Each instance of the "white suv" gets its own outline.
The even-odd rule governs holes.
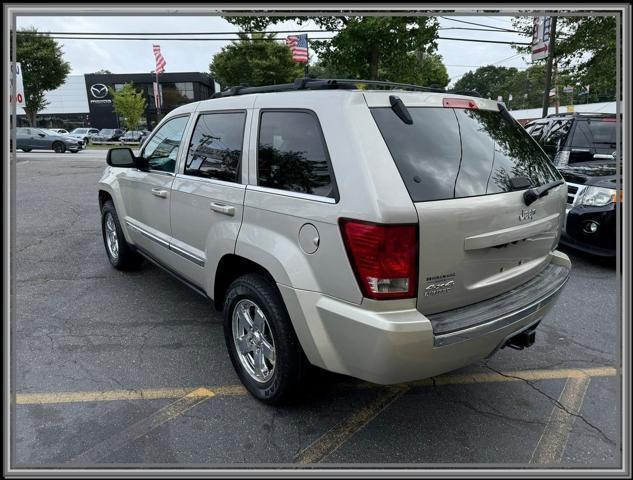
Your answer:
[[[226,344],[238,375],[255,398],[272,403],[289,398],[297,389],[308,364],[380,384],[396,383],[431,376],[475,362],[506,346],[522,349],[534,343],[534,330],[567,281],[571,265],[567,256],[557,250],[568,189],[541,149],[499,103],[485,99],[380,82],[363,82],[376,90],[356,88],[359,81],[299,80],[295,84],[231,89],[210,100],[185,105],[167,114],[135,156],[129,148],[115,148],[108,151],[107,168],[98,186],[104,242],[110,262],[117,269],[136,269],[146,257],[216,303],[224,311]]]

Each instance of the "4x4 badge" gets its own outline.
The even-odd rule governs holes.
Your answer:
[[[534,214],[535,216],[536,210],[534,209],[522,209],[520,214],[518,218],[519,218],[519,221],[529,221],[533,220]]]

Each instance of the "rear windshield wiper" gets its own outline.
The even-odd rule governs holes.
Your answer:
[[[528,206],[540,198],[547,195],[550,190],[566,183],[562,180],[551,182],[536,188],[529,189],[524,192],[523,197],[525,204]]]

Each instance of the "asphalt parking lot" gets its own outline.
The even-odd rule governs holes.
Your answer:
[[[616,468],[621,466],[619,343],[616,270],[612,264],[566,250],[574,264],[571,279],[552,311],[538,327],[536,345],[524,351],[504,349],[488,360],[428,381],[383,388],[325,372],[314,372],[299,405],[269,408],[256,401],[242,389],[225,350],[221,317],[209,302],[147,262],[140,272],[122,273],[111,268],[102,245],[96,186],[105,164],[105,151],[82,151],[77,154],[19,153],[16,169],[16,229],[13,255],[14,299],[12,338],[14,400],[13,467],[146,464],[190,466],[291,465],[392,464],[507,466],[533,465]]]

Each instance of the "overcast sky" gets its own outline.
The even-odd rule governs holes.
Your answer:
[[[65,39],[59,41],[63,46],[64,57],[71,64],[72,74],[90,73],[103,69],[118,73],[152,72],[155,66],[151,43],[159,43],[167,63],[166,72],[207,72],[213,55],[229,42],[223,41],[204,42],[200,41],[158,41],[146,40],[134,41]],[[171,17],[162,16],[132,17],[119,16],[49,17],[22,16],[17,19],[18,28],[34,26],[40,31],[53,32],[139,32],[233,32],[238,29],[220,17],[211,16]],[[438,40],[438,51],[442,56],[452,82],[460,78],[463,74],[480,66],[492,64],[522,68],[528,67],[521,55],[517,55],[510,45]],[[512,28],[509,17],[495,16],[459,17],[440,18],[440,37],[451,37],[526,42],[526,38],[513,33],[445,29],[453,27],[477,27],[453,21],[449,18],[505,28]],[[314,29],[314,25],[299,26],[292,21],[269,27],[269,30]]]

